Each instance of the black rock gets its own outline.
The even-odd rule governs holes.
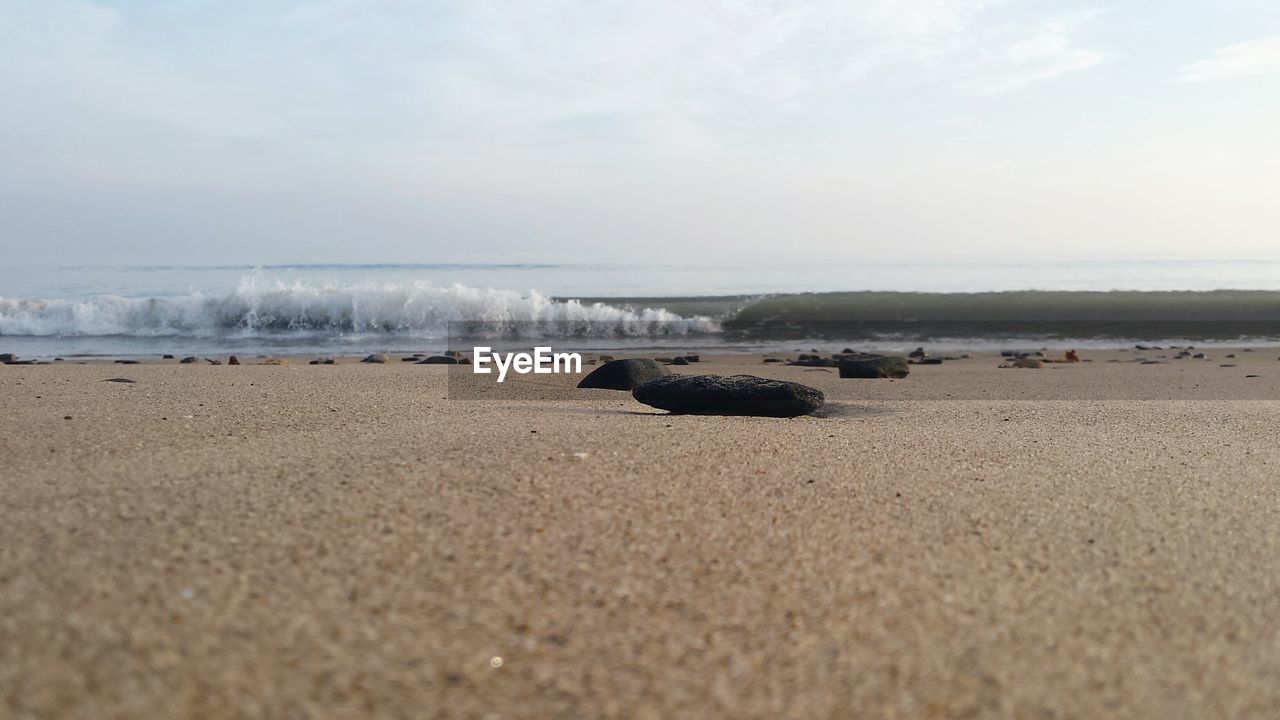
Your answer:
[[[678,414],[721,415],[740,415],[774,417],[792,417],[812,413],[825,403],[822,391],[798,383],[762,378],[748,375],[720,376],[689,376],[673,375],[655,379],[640,385],[632,391],[633,397],[642,403]]]
[[[654,360],[638,358],[609,361],[598,367],[580,381],[578,388],[597,388],[621,390],[632,390],[642,384],[652,380],[670,375],[670,371],[664,366]]]
[[[796,360],[788,362],[787,365],[792,366],[817,367],[837,367],[838,361],[832,358],[825,358],[815,355],[801,354]]]
[[[451,356],[431,356],[417,362],[417,364],[441,364],[454,365],[459,364],[458,358]]]
[[[680,366],[686,366],[691,363],[684,357],[678,356],[673,358],[670,364]]]
[[[856,378],[865,379],[888,378],[905,378],[910,372],[906,359],[898,356],[878,356],[867,358],[842,360],[839,364],[839,374],[841,378]]]

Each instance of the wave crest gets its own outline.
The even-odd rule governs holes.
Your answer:
[[[541,333],[594,337],[715,332],[717,324],[706,317],[684,317],[660,308],[627,309],[604,303],[554,299],[533,289],[526,292],[452,284],[445,286],[423,282],[346,284],[300,281],[254,274],[243,277],[233,293],[219,295],[196,292],[172,297],[130,298],[108,295],[82,299],[0,299],[0,336],[180,336],[195,337],[299,335],[348,335],[391,334],[430,338],[446,336],[450,322],[462,322],[511,329],[533,325]]]

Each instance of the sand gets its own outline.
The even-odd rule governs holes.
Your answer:
[[[759,364],[759,357],[720,357],[682,372],[749,372],[814,384],[832,401],[826,416],[787,420],[666,416],[613,391],[571,391],[572,378],[539,378],[492,400],[447,399],[446,367],[409,364],[263,367],[72,364],[0,367],[0,711],[4,718],[915,718],[1280,717],[1280,352],[1270,348],[1223,359],[1138,366],[1135,353],[1086,353],[1093,363],[1033,370],[999,370],[992,355],[915,370],[903,381],[838,380],[833,373]]]

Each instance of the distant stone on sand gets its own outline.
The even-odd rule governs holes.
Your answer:
[[[386,364],[390,363],[390,359],[388,355],[379,353],[369,355],[361,360],[362,363],[381,364]]]
[[[835,358],[825,358],[818,355],[804,354],[800,354],[795,361],[788,362],[787,365],[793,366],[816,367],[835,367],[839,364]]]
[[[906,359],[898,356],[874,356],[861,358],[841,360],[839,364],[839,374],[841,378],[870,379],[890,378],[899,379],[904,378],[909,374],[910,370]]]
[[[633,390],[638,386],[652,380],[670,375],[670,371],[663,365],[653,360],[647,359],[636,358],[609,361],[598,367],[580,381],[578,388],[596,388],[620,390]]]
[[[454,365],[459,364],[459,360],[456,356],[439,355],[437,356],[431,356],[417,362],[417,364],[435,364]]]
[[[825,401],[823,393],[819,390],[802,384],[747,375],[721,376],[708,375],[700,376],[671,375],[643,383],[632,391],[633,397],[639,402],[678,414],[791,417],[809,414],[821,407]]]

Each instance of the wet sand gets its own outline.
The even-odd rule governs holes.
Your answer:
[[[1276,717],[1280,708],[1280,350],[1262,349],[1230,358],[1137,365],[1166,352],[1085,353],[1094,363],[1001,371],[992,355],[920,368],[904,381],[839,380],[834,372],[760,364],[759,356],[719,357],[678,371],[761,374],[820,386],[831,404],[823,417],[775,419],[667,416],[612,390],[571,391],[572,377],[519,380],[498,400],[447,399],[446,367],[409,365],[180,366],[174,363],[0,366],[0,716],[19,718],[413,718]]]

